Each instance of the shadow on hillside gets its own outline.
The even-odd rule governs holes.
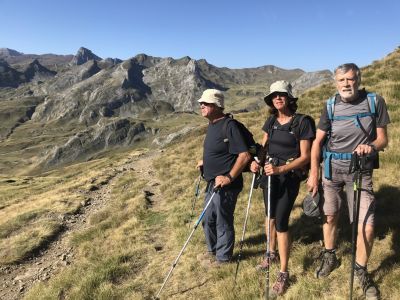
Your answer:
[[[250,244],[251,246],[258,245],[266,245],[266,240],[265,235],[263,234],[259,234],[245,238],[243,242],[243,246],[241,254],[241,260],[242,260],[253,257],[257,257],[262,256],[265,252],[265,250],[266,246],[261,250],[254,251],[252,250],[248,250]],[[240,247],[240,242],[239,240],[237,246],[235,246],[235,252],[232,258],[233,261],[236,261],[239,253]]]
[[[384,239],[388,233],[392,233],[392,245],[393,254],[383,259],[379,267],[374,272],[382,271],[386,274],[394,265],[400,263],[400,221],[399,217],[400,213],[400,188],[387,185],[383,185],[376,193],[377,204],[376,211],[377,216],[376,221],[376,238],[380,239]]]

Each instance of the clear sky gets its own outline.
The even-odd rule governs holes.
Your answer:
[[[195,59],[203,58],[215,66],[234,68],[254,67],[272,64],[286,69],[300,68],[306,71],[333,69],[340,63],[355,62],[361,67],[380,59],[400,46],[400,0],[348,0],[342,1],[320,0],[196,0],[109,0],[0,0],[0,47],[7,47],[24,53],[41,54],[47,53],[64,54],[75,54],[79,47],[84,46],[102,58],[111,57],[126,59],[141,53],[154,56],[179,58],[187,55]]]

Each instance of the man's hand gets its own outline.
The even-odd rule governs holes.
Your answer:
[[[360,156],[370,154],[374,151],[374,149],[371,145],[363,144],[359,144],[354,151],[356,153]]]
[[[231,179],[228,176],[220,175],[215,178],[215,183],[214,188],[223,187],[228,185],[231,183]]]
[[[203,166],[203,160],[199,160],[197,163],[196,167],[197,169],[201,169]]]
[[[312,193],[312,197],[314,197],[318,191],[318,175],[311,175],[311,173],[307,181],[307,190]]]

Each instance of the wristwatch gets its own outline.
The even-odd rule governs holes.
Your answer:
[[[371,143],[371,144],[368,145],[373,149],[373,150],[377,152],[378,151],[376,146],[375,145]]]
[[[233,182],[233,180],[232,176],[228,173],[229,174],[224,175],[229,178],[230,182]]]

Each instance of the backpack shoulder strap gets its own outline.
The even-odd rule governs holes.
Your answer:
[[[328,119],[332,121],[333,119],[334,113],[334,109],[336,97],[337,94],[335,94],[335,95],[328,99],[326,103],[327,107]]]
[[[376,110],[376,94],[374,93],[368,93],[367,95],[369,107],[371,113],[372,113],[375,117],[377,113]]]
[[[289,127],[289,131],[293,133],[296,139],[299,140],[300,138],[300,126],[304,119],[308,117],[310,117],[304,114],[298,114],[296,113],[292,119],[291,123]]]
[[[224,122],[222,126],[222,131],[223,141],[226,143],[230,142],[227,136],[227,132],[228,124],[230,121],[235,121],[232,114],[228,113],[229,114],[225,114],[224,121],[222,122]]]
[[[266,122],[267,133],[270,135],[270,132],[273,130],[273,126],[276,120],[276,116],[274,115],[270,115],[272,116],[269,116]]]

